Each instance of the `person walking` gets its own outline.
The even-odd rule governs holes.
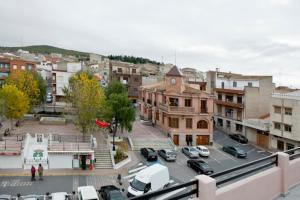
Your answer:
[[[31,181],[35,181],[36,180],[35,177],[36,170],[34,166],[32,164],[31,171]]]
[[[39,180],[43,180],[43,168],[41,164],[39,164],[38,171],[39,176]]]

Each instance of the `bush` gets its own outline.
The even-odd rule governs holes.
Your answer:
[[[115,161],[116,164],[127,158],[127,155],[125,154],[124,153],[119,147],[116,151],[116,153],[114,157]]]

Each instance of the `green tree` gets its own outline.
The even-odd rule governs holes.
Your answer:
[[[12,125],[13,119],[21,119],[26,112],[28,112],[29,108],[30,108],[29,103],[28,97],[14,85],[4,85],[0,90],[0,100],[1,112],[5,117],[11,121],[11,127],[12,129]]]
[[[135,119],[135,110],[133,107],[132,102],[128,97],[128,95],[126,91],[126,87],[118,81],[114,80],[115,81],[110,82],[106,90],[107,99],[106,108],[106,119],[108,119],[112,122],[110,127],[113,133],[113,146],[114,144],[114,138],[116,134],[118,128],[120,128],[122,132],[124,129],[130,132],[132,131],[132,126]]]
[[[95,120],[100,113],[105,104],[105,96],[103,91],[95,77],[89,77],[87,73],[83,72],[75,75],[70,78],[69,82],[69,86],[64,88],[64,92],[66,95],[68,102],[72,103],[73,106],[76,110],[76,124],[80,127],[82,134],[90,133],[94,130],[96,126],[95,124]]]
[[[22,92],[28,96],[30,108],[34,105],[38,105],[40,101],[40,92],[38,82],[34,77],[32,73],[28,71],[17,71],[10,74],[10,75],[5,81],[6,84],[14,85]]]
[[[36,72],[31,73],[33,74],[34,81],[35,80],[36,80],[38,84],[39,94],[39,99],[38,97],[39,101],[37,102],[41,103],[45,102],[46,92],[46,82],[40,74]]]

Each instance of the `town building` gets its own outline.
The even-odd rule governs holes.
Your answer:
[[[171,137],[175,145],[183,146],[190,142],[194,145],[198,145],[202,144],[205,145],[212,144],[213,140],[213,96],[204,91],[195,88],[184,82],[184,77],[179,69],[175,65],[165,76],[163,81],[151,85],[147,85],[140,87],[140,114],[142,118],[152,121],[152,123],[163,129],[165,133]]]
[[[205,76],[204,78],[204,73],[194,68],[190,68],[186,67],[187,68],[182,68],[181,70],[183,74],[184,75],[187,82],[204,82]]]
[[[65,93],[64,95],[63,89],[66,85],[66,87],[68,86],[70,77],[74,75],[79,71],[82,70],[82,63],[78,62],[71,63],[63,62],[59,62],[61,63],[57,63],[57,65],[53,65],[52,72],[52,87],[53,101],[55,102],[59,102],[64,101]]]
[[[110,79],[108,80],[116,79],[127,86],[128,92],[128,97],[134,101],[132,102],[136,102],[139,96],[138,88],[142,85],[142,76],[141,76],[139,68],[135,65],[131,63],[129,63],[118,61],[110,61],[109,68],[109,73]]]
[[[275,149],[282,151],[292,149],[300,146],[300,123],[299,125],[300,119],[300,90],[284,94],[280,93],[273,93],[271,100],[271,105],[270,122],[271,120],[270,129],[270,148]]]
[[[207,72],[207,90],[216,97],[214,107],[214,122],[216,127],[230,134],[233,133],[240,133],[244,135],[252,142],[260,146],[267,148],[269,147],[269,119],[271,95],[273,90],[272,76],[251,76],[239,74],[222,72],[217,70]]]
[[[0,58],[0,85],[2,85],[4,81],[9,75],[11,73],[15,71],[26,70],[31,71],[35,71],[36,69],[36,64],[37,63],[28,61],[17,59],[12,59],[1,57]]]

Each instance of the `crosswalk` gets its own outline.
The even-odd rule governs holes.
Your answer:
[[[2,188],[11,187],[22,187],[31,186],[32,184],[32,182],[30,181],[22,181],[19,179],[14,179],[12,180],[5,180],[0,183],[0,187]]]
[[[128,171],[128,175],[124,176],[123,179],[123,180],[128,182],[129,184],[137,174],[142,170],[148,167],[148,166],[143,163],[139,163],[136,167]],[[164,200],[169,198],[181,192],[182,192],[188,188],[185,187],[168,193],[160,196],[157,198],[155,199],[158,200]],[[169,187],[175,186],[180,184],[179,183],[172,179],[170,179],[168,186]]]

